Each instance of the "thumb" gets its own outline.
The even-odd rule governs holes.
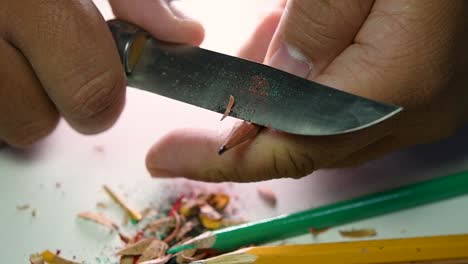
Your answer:
[[[300,77],[312,79],[325,69],[330,63],[335,58],[347,47],[352,43],[354,38],[370,11],[373,1],[369,0],[334,0],[320,1],[298,0],[289,0],[279,26],[273,38],[266,56],[265,63],[271,66],[299,76]]]
[[[109,0],[115,15],[119,18],[129,21],[142,27],[158,39],[169,42],[184,43],[195,45],[199,45],[203,41],[204,35],[204,30],[202,25],[197,21],[188,17],[176,6],[175,2],[160,0],[149,1],[145,0]]]
[[[242,144],[220,156],[217,152],[225,139],[225,135],[220,135],[214,131],[187,129],[173,131],[164,137],[151,148],[146,159],[146,166],[153,177],[164,178],[184,177],[195,180],[201,181],[220,182],[224,181],[245,182],[259,181],[285,177],[298,178],[309,174],[318,169],[323,168],[357,151],[378,140],[395,126],[393,122],[383,122],[367,129],[341,135],[331,136],[326,139],[315,137],[298,136],[282,133],[269,129],[265,129],[249,144]]]

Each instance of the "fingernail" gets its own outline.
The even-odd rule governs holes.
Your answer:
[[[275,68],[285,71],[303,78],[305,78],[311,73],[313,69],[313,65],[311,61],[297,48],[289,44],[283,43],[273,54],[267,62],[266,60],[266,64]]]

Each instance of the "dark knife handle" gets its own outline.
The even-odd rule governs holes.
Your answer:
[[[148,33],[144,31],[140,28],[132,24],[122,20],[117,19],[113,19],[106,22],[113,36],[113,38],[117,47],[120,58],[125,70],[127,75],[131,73],[141,53],[148,38]]]

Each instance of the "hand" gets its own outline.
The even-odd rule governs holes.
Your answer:
[[[225,138],[208,131],[181,130],[172,132],[152,147],[147,158],[147,167],[154,177],[174,177],[181,176],[204,181],[238,181],[245,182],[284,177],[301,177],[322,168],[350,166],[374,159],[390,152],[416,144],[431,142],[449,136],[468,119],[468,34],[468,2],[462,0],[444,1],[386,0],[291,0],[286,3],[284,15],[280,18],[277,11],[273,12],[259,27],[253,38],[242,51],[243,55],[300,76],[355,94],[376,100],[403,106],[405,110],[395,117],[370,128],[348,134],[324,137],[309,137],[286,134],[265,128],[253,142],[239,146],[221,156],[217,156],[217,150]]]
[[[126,81],[112,37],[103,18],[91,0],[72,1],[68,0],[49,1],[45,0],[5,0],[0,2],[0,140],[14,147],[26,147],[49,134],[55,127],[61,114],[77,131],[87,134],[100,132],[110,127],[118,117],[124,105]],[[170,41],[198,44],[203,40],[203,29],[199,23],[181,16],[180,12],[174,10],[164,1],[152,1],[150,6],[144,1],[113,0],[114,12],[132,22],[142,24],[158,38]]]

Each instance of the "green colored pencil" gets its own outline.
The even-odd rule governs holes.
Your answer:
[[[450,198],[468,193],[468,171],[435,179],[369,195],[316,208],[301,212],[285,215],[222,229],[200,235],[182,245],[173,247],[168,250],[169,255],[186,249],[201,248],[212,248],[224,252],[231,251],[247,245],[259,244],[307,233],[312,228],[318,230],[401,210]]]

